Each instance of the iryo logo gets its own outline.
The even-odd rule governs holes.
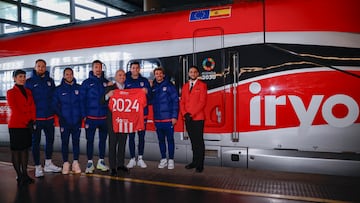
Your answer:
[[[264,117],[265,115],[264,124],[266,126],[276,126],[276,116],[277,112],[276,107],[282,105],[286,106],[287,96],[300,122],[300,127],[311,126],[317,113],[321,109],[322,118],[330,125],[336,127],[346,127],[352,125],[357,119],[359,115],[359,107],[356,101],[350,96],[343,94],[335,94],[325,100],[322,106],[320,105],[323,101],[324,95],[312,95],[309,105],[306,109],[303,100],[299,96],[293,95],[284,95],[278,96],[272,95],[260,96],[260,95],[252,97],[250,101],[250,125],[255,126],[261,126],[261,101],[264,101]],[[340,118],[335,116],[333,113],[333,108],[339,104],[344,105],[348,110],[346,115]],[[249,85],[249,91],[253,94],[259,94],[262,88],[258,82],[254,82]]]

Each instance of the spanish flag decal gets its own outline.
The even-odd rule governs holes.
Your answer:
[[[210,19],[218,18],[229,17],[231,16],[231,7],[226,7],[222,8],[210,9]]]

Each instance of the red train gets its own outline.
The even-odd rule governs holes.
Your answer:
[[[360,118],[359,114],[360,98],[360,14],[358,10],[360,3],[356,0],[322,0],[304,1],[288,0],[248,1],[236,0],[232,4],[189,10],[182,10],[162,13],[154,12],[140,16],[120,17],[81,23],[74,25],[52,27],[48,29],[0,37],[0,96],[2,100],[0,110],[1,133],[0,142],[4,143],[8,142],[6,120],[7,110],[5,93],[13,84],[11,74],[14,69],[22,68],[30,72],[33,68],[35,60],[41,58],[46,60],[52,77],[59,85],[63,69],[70,66],[74,69],[77,80],[81,82],[86,78],[91,67],[91,62],[96,59],[103,61],[107,77],[111,78],[117,69],[127,69],[130,62],[136,60],[141,62],[143,75],[149,79],[153,79],[152,70],[161,65],[179,90],[187,80],[186,74],[190,65],[195,64],[201,67],[201,76],[208,86],[208,100],[205,125],[206,164],[237,167],[356,176],[360,176]],[[191,146],[184,130],[184,124],[180,121],[176,127],[176,144],[175,159],[182,163],[191,159]],[[158,144],[153,125],[150,118],[146,138],[145,159],[159,160]],[[82,150],[85,150],[85,135],[82,136]],[[57,129],[56,141],[60,142],[59,133]]]

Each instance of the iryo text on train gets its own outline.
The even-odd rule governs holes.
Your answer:
[[[288,98],[292,107],[294,110],[296,115],[300,122],[300,126],[304,127],[312,125],[315,117],[320,109],[323,119],[330,125],[336,127],[346,127],[352,125],[357,119],[359,115],[359,106],[355,100],[350,96],[343,94],[335,94],[323,101],[325,95],[312,95],[308,107],[306,108],[301,97],[294,95],[288,95],[274,96],[276,95],[255,96],[250,99],[250,125],[255,126],[261,126],[261,101],[264,101],[264,126],[276,126],[277,106],[286,105],[286,98]],[[332,110],[338,104],[344,105],[348,110],[346,115],[340,118],[335,116]],[[250,83],[249,89],[252,94],[258,94],[261,90],[261,85],[256,82]]]

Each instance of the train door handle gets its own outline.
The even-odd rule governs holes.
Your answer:
[[[221,110],[220,112],[219,107],[216,107],[215,111],[217,118],[217,122],[220,123],[221,123]]]

